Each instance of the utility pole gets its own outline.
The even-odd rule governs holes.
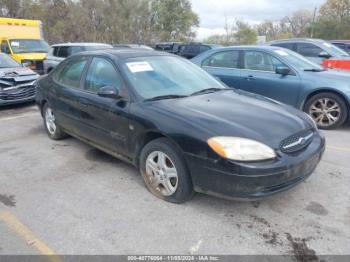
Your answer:
[[[314,36],[314,30],[316,15],[317,11],[317,7],[315,7],[313,15],[313,17],[311,29],[311,35],[310,35],[312,39]]]

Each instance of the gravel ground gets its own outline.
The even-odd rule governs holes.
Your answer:
[[[191,201],[181,205],[171,204],[160,200],[151,195],[144,186],[141,177],[133,167],[118,160],[73,138],[57,141],[50,140],[45,133],[41,117],[33,104],[0,108],[0,254],[37,254],[53,252],[59,254],[287,254],[296,255],[296,260],[302,260],[301,255],[306,254],[317,259],[319,255],[336,254],[350,254],[350,128],[346,127],[339,130],[324,132],[327,140],[327,149],[323,159],[313,175],[309,179],[290,191],[257,202],[244,202],[230,201],[199,194]]]

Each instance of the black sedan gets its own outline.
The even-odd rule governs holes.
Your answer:
[[[254,198],[267,196],[291,188],[305,179],[313,172],[321,158],[325,147],[325,140],[310,117],[302,112],[264,97],[226,87],[200,68],[184,59],[169,54],[152,51],[134,50],[125,49],[88,52],[72,56],[63,62],[52,72],[38,81],[36,101],[40,108],[48,135],[53,139],[61,139],[68,134],[84,141],[95,147],[132,164],[139,169],[148,189],[158,197],[171,202],[183,202],[191,198],[195,191],[234,198]]]

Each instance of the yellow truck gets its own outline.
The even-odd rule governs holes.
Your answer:
[[[7,54],[23,65],[30,68],[40,74],[43,74],[43,62],[49,49],[49,45],[43,40],[41,21],[37,20],[16,19],[0,17],[0,30],[1,52]]]

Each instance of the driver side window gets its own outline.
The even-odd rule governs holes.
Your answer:
[[[105,59],[97,57],[94,57],[92,61],[88,70],[85,82],[85,89],[91,92],[98,93],[99,89],[105,86],[109,86],[119,90],[121,86],[121,79],[119,74],[111,63]]]
[[[277,67],[288,67],[279,60],[273,56],[264,52],[256,51],[245,51],[244,56],[244,68],[248,70],[262,71],[271,72],[275,72]]]
[[[9,46],[7,42],[8,41],[3,40],[1,44],[1,52],[6,54],[10,54],[10,51]]]

